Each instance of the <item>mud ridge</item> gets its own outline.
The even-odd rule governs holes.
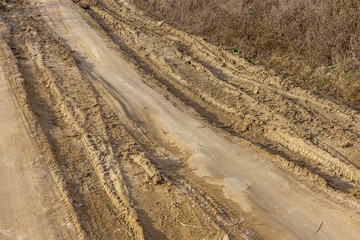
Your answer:
[[[6,76],[13,88],[16,98],[19,103],[37,141],[38,145],[49,168],[51,174],[62,196],[63,203],[66,207],[69,217],[74,225],[80,239],[85,239],[85,234],[78,219],[77,215],[69,195],[66,181],[62,175],[63,170],[57,166],[54,162],[55,157],[51,149],[52,149],[42,128],[32,110],[27,97],[27,92],[24,79],[18,68],[18,64],[14,55],[9,45],[5,42],[1,42],[1,52],[5,54],[3,56],[4,66],[8,75]],[[3,39],[6,39],[10,35],[7,31],[6,33],[1,33]],[[2,28],[6,23],[1,22]]]
[[[48,82],[50,92],[61,107],[60,108],[68,124],[75,127],[81,137],[80,137],[91,160],[101,182],[109,197],[120,212],[124,213],[128,219],[128,223],[132,228],[137,239],[144,239],[143,231],[136,213],[133,207],[131,200],[128,196],[128,191],[125,183],[122,177],[121,171],[118,165],[118,161],[114,155],[111,147],[102,139],[92,134],[89,128],[87,129],[83,126],[89,124],[86,119],[89,114],[82,110],[82,108],[95,109],[95,112],[91,113],[94,114],[100,110],[96,110],[96,98],[91,94],[91,90],[86,89],[84,85],[83,91],[87,94],[81,98],[83,102],[81,108],[75,105],[80,99],[75,99],[71,98],[68,91],[61,89],[60,83],[65,80],[56,75],[55,71],[51,71],[42,58],[40,47],[33,45],[33,48],[29,48],[36,59],[37,66],[43,73]],[[100,127],[104,127],[100,117],[94,117],[98,119],[95,123]],[[79,81],[76,84],[80,83],[82,76],[78,76]],[[84,102],[89,102],[92,105],[87,106]],[[30,41],[28,47],[32,43],[37,41]],[[52,39],[52,42],[60,42],[53,39]]]

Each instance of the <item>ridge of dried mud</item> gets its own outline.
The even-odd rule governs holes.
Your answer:
[[[210,187],[194,176],[188,175],[187,165],[162,160],[173,158],[169,151],[159,152],[162,143],[154,141],[150,135],[140,133],[130,118],[118,113],[127,111],[114,100],[113,93],[79,68],[81,57],[69,49],[64,41],[45,25],[36,7],[25,0],[2,5],[5,9],[0,19],[2,27],[0,47],[6,76],[26,117],[46,163],[61,194],[65,206],[80,239],[222,239],[225,235],[233,239],[261,239],[248,226],[234,209],[225,207],[221,203],[227,202],[218,189]],[[246,141],[271,155],[274,163],[314,188],[323,191],[340,201],[347,200],[358,205],[360,177],[360,155],[359,150],[360,116],[355,110],[324,100],[281,79],[271,72],[253,65],[196,37],[173,28],[165,23],[160,24],[140,14],[124,0],[80,1],[74,0],[82,9],[83,15],[100,31],[104,31],[122,50],[144,76],[146,83],[159,91],[168,93],[192,108],[206,121]],[[174,153],[178,151],[175,146],[170,146]]]

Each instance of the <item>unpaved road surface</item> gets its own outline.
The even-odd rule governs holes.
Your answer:
[[[76,239],[76,233],[72,229],[70,219],[66,217],[66,212],[57,193],[57,189],[52,179],[46,166],[40,163],[40,155],[37,147],[31,139],[26,121],[11,89],[9,82],[5,79],[3,70],[0,66],[0,122],[1,120],[0,152],[0,239],[57,239],[61,237],[68,239]]]
[[[269,72],[210,44],[195,36],[190,36],[163,23],[154,22],[127,2],[111,0],[89,1],[32,0],[2,3],[1,27],[1,99],[12,99],[1,103],[1,128],[4,133],[1,139],[1,166],[0,233],[10,239],[253,239],[360,239],[359,188],[360,181],[359,156],[360,114],[354,110],[314,96]]]

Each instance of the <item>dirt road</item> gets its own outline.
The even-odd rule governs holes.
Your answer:
[[[3,70],[0,65],[0,133],[1,131],[0,141],[0,239],[58,239],[61,235],[67,239],[76,239],[76,234],[62,204],[55,185],[49,174],[47,167],[40,163],[41,155],[36,145],[32,142],[27,123],[12,91],[8,81],[5,79]]]
[[[341,239],[360,239],[360,221],[358,199],[360,176],[358,168],[360,116],[356,111],[316,97],[282,80],[265,70],[238,59],[194,36],[190,36],[165,24],[157,23],[139,13],[125,1],[88,1],[32,0],[28,19],[19,19],[11,15],[4,17],[11,36],[7,41],[9,54],[4,69],[30,126],[44,159],[42,167],[48,167],[65,207],[79,238],[92,239],[224,239]],[[16,7],[20,15],[26,4]],[[19,66],[16,74],[9,66]],[[14,230],[13,234],[21,235],[21,230]],[[20,174],[22,169],[17,169],[15,174]],[[1,211],[0,219],[6,219]],[[67,240],[71,235],[62,235]],[[29,191],[25,185],[23,191]]]

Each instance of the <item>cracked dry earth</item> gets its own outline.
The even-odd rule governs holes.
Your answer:
[[[0,3],[0,239],[220,239],[360,239],[360,115],[357,111],[318,97],[278,77],[272,72],[252,64],[199,38],[154,21],[125,0],[9,0]]]

